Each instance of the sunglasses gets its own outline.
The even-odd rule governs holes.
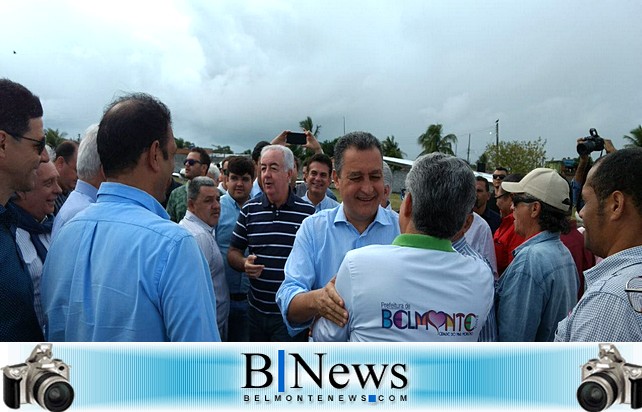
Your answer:
[[[520,203],[525,203],[529,204],[531,203],[538,202],[539,200],[535,198],[529,196],[521,195],[513,195],[512,201],[513,203],[514,208],[515,207]]]
[[[497,179],[502,180],[507,176],[502,174],[501,175],[495,174],[494,174],[492,176],[493,179]]]
[[[23,135],[16,134],[8,132],[6,133],[8,134],[15,138],[16,140],[23,139],[37,143],[34,145],[37,149],[38,150],[38,154],[41,154],[45,148],[46,144],[46,139],[44,136],[43,138],[39,140],[23,136]]]
[[[187,159],[184,161],[184,165],[187,165],[194,166],[196,163],[201,164],[203,163],[199,161],[194,159]]]
[[[629,280],[626,285],[625,290],[628,296],[630,304],[636,312],[642,313],[642,277],[638,276]]]

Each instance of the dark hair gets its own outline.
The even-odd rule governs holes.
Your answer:
[[[520,182],[524,177],[524,175],[522,174],[517,173],[515,174],[510,174],[505,177],[502,182]]]
[[[597,168],[591,176],[590,180],[585,183],[594,190],[600,205],[601,210],[605,201],[613,192],[619,191],[631,197],[638,214],[642,215],[642,166],[642,148],[637,147],[619,150],[603,157],[597,160],[592,168]]]
[[[227,161],[229,159],[227,168],[228,174],[231,173],[241,176],[248,174],[253,178],[255,173],[255,167],[253,162],[249,159],[245,157],[241,156],[234,156],[235,157],[226,158]]]
[[[69,163],[69,162],[73,157],[76,153],[78,148],[78,143],[69,140],[65,140],[58,145],[55,150],[56,155],[56,159],[60,157],[64,159],[65,163]]]
[[[503,167],[496,167],[495,170],[502,171],[506,172],[508,175],[508,171],[507,168]]]
[[[542,231],[546,230],[555,233],[559,232],[563,234],[569,233],[570,229],[569,221],[566,213],[539,200],[541,207],[541,211],[538,220],[539,226]]]
[[[148,150],[154,141],[158,140],[165,160],[169,155],[167,148],[171,123],[171,114],[167,106],[152,96],[144,93],[135,93],[118,98],[107,107],[100,122],[97,140],[98,151],[105,175],[109,177],[135,167],[141,154]]]
[[[327,155],[322,153],[318,153],[310,157],[305,161],[304,166],[309,166],[313,162],[317,162],[326,165],[329,169],[329,173],[331,174],[333,169],[332,165],[332,161],[330,157]]]
[[[256,163],[259,161],[261,154],[262,149],[266,146],[270,145],[270,143],[266,141],[259,141],[255,146],[252,152],[251,156],[253,161]]]
[[[0,80],[0,129],[5,131],[10,134],[24,135],[29,129],[29,123],[30,119],[42,117],[43,111],[40,99],[23,86],[8,79],[4,78]]]
[[[362,151],[373,149],[377,149],[382,156],[381,144],[376,137],[369,133],[361,131],[348,133],[344,137],[339,138],[334,148],[335,168],[336,172],[340,175],[343,164],[344,151],[352,147]]]
[[[195,152],[199,154],[200,155],[200,159],[201,165],[205,165],[208,170],[209,168],[211,163],[211,159],[209,155],[206,151],[205,149],[198,147],[193,147],[195,148],[191,148],[189,152]]]
[[[490,191],[490,182],[485,178],[481,176],[476,176],[476,181],[479,182],[484,182],[485,184],[486,193]]]

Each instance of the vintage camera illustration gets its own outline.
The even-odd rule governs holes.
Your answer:
[[[4,403],[10,408],[19,409],[21,404],[30,403],[36,403],[45,409],[55,412],[64,411],[70,407],[74,398],[74,391],[69,382],[69,365],[58,359],[52,358],[52,344],[38,344],[34,349],[25,363],[7,366],[3,368]]]
[[[615,403],[630,404],[633,409],[642,408],[642,366],[626,363],[615,346],[611,344],[599,344],[599,359],[592,359],[582,366],[582,381],[577,391],[577,398],[581,407],[590,412],[602,411]]]

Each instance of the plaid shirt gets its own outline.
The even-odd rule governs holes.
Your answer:
[[[642,314],[635,312],[631,306],[627,295],[624,290],[628,281],[632,278],[642,275],[642,246],[637,246],[620,252],[605,259],[594,267],[584,272],[587,288],[582,298],[569,315],[558,324],[555,341],[615,342],[628,341],[642,341]]]

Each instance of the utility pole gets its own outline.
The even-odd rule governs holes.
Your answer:
[[[343,133],[345,136],[346,132],[346,119],[344,115],[343,117]]]
[[[496,137],[496,146],[498,149],[499,145],[499,119],[497,119],[496,122],[496,131],[495,129]]]
[[[469,157],[470,153],[470,146],[471,138],[471,134],[469,133],[468,141],[467,156],[467,163],[471,164],[470,163]]]

